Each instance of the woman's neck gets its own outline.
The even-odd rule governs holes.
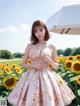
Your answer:
[[[37,43],[40,44],[46,44],[46,41],[45,40],[41,40]]]

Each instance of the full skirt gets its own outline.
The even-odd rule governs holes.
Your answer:
[[[7,99],[12,106],[66,106],[71,103],[74,98],[75,100],[75,96],[71,89],[69,87],[63,79],[54,71],[53,72],[46,68],[41,71],[36,71],[35,69],[29,70],[23,73],[21,78],[17,83],[14,89],[12,90]]]

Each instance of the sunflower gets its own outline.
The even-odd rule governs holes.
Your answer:
[[[77,84],[79,84],[80,86],[80,75],[78,76],[77,76],[76,80]]]
[[[67,59],[69,60],[73,60],[75,58],[72,56],[68,56]]]
[[[12,64],[12,67],[15,68],[16,66],[16,64]]]
[[[66,59],[66,57],[64,56],[60,57],[58,57],[57,60],[57,62],[62,63],[64,63]]]
[[[65,67],[66,69],[70,69],[72,65],[72,61],[70,60],[66,60],[65,63]]]
[[[11,77],[13,78],[8,77],[7,78],[3,80],[3,86],[7,89],[13,89],[15,86],[17,81],[16,77]]]
[[[2,64],[2,70],[4,70],[6,65]]]
[[[62,84],[64,84],[65,81],[61,78],[60,80],[59,78],[59,82]]]
[[[57,62],[62,63],[63,61],[62,57],[58,57],[57,60]]]
[[[9,67],[9,64],[7,64],[5,65]]]
[[[31,60],[29,59],[28,58],[27,64],[31,64]]]
[[[78,60],[80,60],[80,55],[76,55],[75,58]]]
[[[72,63],[72,67],[71,67],[73,72],[78,73],[80,73],[80,61],[76,61]]]
[[[50,64],[48,64],[48,68],[51,69],[52,69],[52,65]]]
[[[11,74],[11,68],[9,66],[5,66],[4,70],[7,74]]]
[[[68,57],[63,56],[62,58],[63,62],[65,62],[67,58]]]
[[[56,58],[57,62],[60,62],[60,58],[58,57]]]
[[[0,64],[0,69],[2,69],[3,65],[4,64]]]
[[[23,73],[21,72],[23,71],[19,68],[21,67],[15,67],[15,71],[19,74]]]
[[[1,72],[0,70],[0,76],[4,75],[3,74],[2,70]]]

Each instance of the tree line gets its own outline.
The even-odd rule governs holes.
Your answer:
[[[13,53],[11,51],[7,50],[0,50],[0,59],[9,59],[18,58],[22,58],[23,55],[24,54],[19,52]]]
[[[80,55],[80,47],[74,48],[76,47],[72,48],[66,48],[65,50],[61,49],[58,49],[57,52],[58,55],[69,56],[71,56]]]
[[[7,50],[0,50],[0,59],[6,59],[19,58],[23,58],[21,57],[25,54],[23,53],[18,52],[14,53],[11,53],[11,51]],[[69,55],[73,56],[78,55],[80,54],[80,47],[76,48],[66,48],[65,50],[61,49],[57,49],[57,53],[60,57],[60,55],[67,56],[71,56]]]

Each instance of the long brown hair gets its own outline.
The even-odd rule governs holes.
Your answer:
[[[50,36],[49,37],[49,32],[46,26],[42,21],[38,20],[36,21],[34,21],[32,27],[31,31],[31,35],[30,39],[32,43],[33,44],[37,44],[38,42],[38,40],[34,33],[35,31],[36,26],[37,27],[41,27],[45,29],[45,35],[44,40],[47,41],[48,41],[48,40]]]

